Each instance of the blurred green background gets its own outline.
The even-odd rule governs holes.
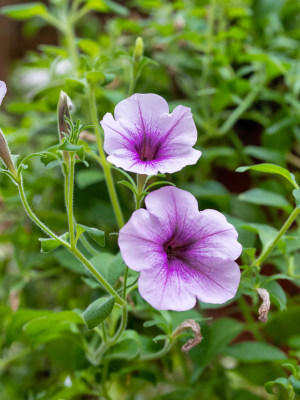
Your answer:
[[[287,168],[299,178],[300,156],[300,0],[138,0],[114,2],[107,0],[73,0],[69,6],[87,7],[75,24],[75,58],[68,38],[28,2],[23,1],[23,8],[3,8],[0,17],[0,79],[7,81],[8,93],[0,109],[0,125],[6,136],[13,154],[25,155],[46,149],[58,142],[56,112],[60,89],[65,90],[74,102],[73,116],[86,124],[91,124],[83,81],[89,71],[101,71],[114,79],[107,85],[99,85],[96,91],[99,119],[127,96],[133,67],[133,54],[136,38],[143,37],[145,55],[135,91],[142,93],[156,93],[166,98],[172,109],[179,104],[191,107],[198,130],[197,148],[204,152],[198,164],[166,178],[197,196],[200,209],[213,208],[223,212],[239,231],[239,239],[245,249],[239,264],[250,265],[255,249],[259,250],[282,225],[292,210],[294,201],[289,183],[274,175],[234,172],[238,166],[267,162]],[[197,309],[182,313],[159,313],[142,301],[136,291],[131,293],[132,301],[128,328],[138,332],[138,337],[109,354],[109,395],[111,399],[188,399],[219,400],[296,399],[300,384],[292,367],[298,364],[300,352],[300,230],[295,225],[262,269],[260,279],[270,293],[272,306],[268,323],[263,324],[256,319],[259,303],[252,276],[245,276],[235,300],[224,306],[198,304]],[[103,365],[93,363],[91,349],[98,344],[96,334],[84,327],[77,315],[102,293],[75,258],[61,248],[51,253],[41,254],[38,238],[42,236],[23,211],[17,191],[9,178],[0,174],[0,346],[0,400],[66,399],[89,400],[105,398],[102,392]],[[123,272],[116,237],[107,235],[118,230],[109,200],[102,170],[89,156],[89,168],[79,163],[77,167],[74,211],[77,221],[107,231],[106,249],[99,248],[96,262]],[[47,169],[39,159],[33,159],[25,175],[25,189],[34,210],[57,233],[65,233],[67,222],[64,206],[62,173],[59,168]],[[161,321],[174,328],[187,317],[199,320],[205,340],[187,355],[181,353],[179,343],[165,358],[144,362],[137,359],[141,347],[155,352],[163,343],[151,339],[162,332]],[[134,201],[128,189],[117,184],[121,205],[127,220],[134,209]],[[69,19],[65,0],[43,2],[54,16]],[[1,7],[21,3],[2,0]],[[142,323],[154,319],[158,323],[148,327]],[[92,135],[87,141],[91,148],[95,147]],[[123,177],[115,171],[115,181]]]

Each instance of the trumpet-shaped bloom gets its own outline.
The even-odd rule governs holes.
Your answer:
[[[0,82],[0,106],[2,102],[4,97],[5,97],[5,95],[7,91],[6,85],[5,82],[1,81]]]
[[[108,161],[116,166],[135,173],[150,175],[154,175],[158,173],[172,173],[181,170],[184,166],[194,164],[198,161],[201,152],[192,148],[197,139],[197,132],[190,108],[178,105],[170,115],[168,104],[162,97],[155,94],[136,94],[121,102],[115,107],[114,116],[108,112],[101,122],[104,132],[104,149],[108,155]]]
[[[220,212],[208,209],[199,212],[197,201],[194,196],[183,190],[173,187],[164,187],[149,194],[145,199],[146,209],[140,209],[134,212],[127,224],[119,232],[119,245],[123,259],[130,269],[141,272],[138,283],[139,292],[145,300],[157,309],[162,309],[181,311],[190,309],[194,307],[197,299],[203,302],[221,304],[235,296],[240,280],[240,271],[238,265],[234,262],[239,256],[241,252],[241,246],[237,240],[237,233],[235,229]]]

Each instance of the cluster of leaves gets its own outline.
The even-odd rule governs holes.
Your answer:
[[[299,128],[300,60],[299,0],[228,0],[192,1],[133,0],[128,7],[109,0],[51,0],[48,9],[44,4],[27,2],[1,9],[3,16],[23,21],[24,35],[36,35],[43,26],[50,24],[59,31],[58,46],[41,45],[16,65],[10,79],[14,94],[5,103],[6,114],[0,114],[0,123],[14,152],[21,154],[20,168],[28,167],[25,173],[25,188],[37,214],[65,239],[66,216],[63,201],[61,162],[57,155],[59,151],[76,152],[78,157],[75,198],[76,218],[87,225],[77,224],[77,235],[89,243],[91,264],[119,291],[125,267],[117,250],[116,236],[108,236],[104,247],[104,231],[112,233],[117,230],[102,171],[93,156],[97,150],[93,137],[73,143],[68,138],[58,145],[56,109],[60,91],[64,89],[73,100],[76,117],[91,125],[87,98],[90,88],[95,89],[99,116],[113,110],[114,105],[126,97],[132,74],[136,79],[136,92],[156,92],[167,99],[172,109],[180,103],[191,107],[199,132],[198,147],[204,152],[197,166],[188,167],[171,178],[176,185],[193,193],[198,200],[200,209],[213,208],[222,211],[235,226],[244,249],[241,259],[243,275],[237,298],[225,307],[200,303],[196,310],[180,313],[155,311],[139,298],[137,290],[132,290],[128,328],[103,357],[99,351],[101,336],[97,327],[107,316],[107,325],[113,333],[120,314],[112,313],[113,299],[104,297],[103,290],[77,259],[62,248],[57,249],[52,239],[38,240],[42,234],[24,215],[16,192],[7,176],[0,175],[0,260],[1,266],[0,305],[2,356],[0,362],[0,390],[2,399],[96,399],[107,396],[105,379],[109,376],[109,393],[112,398],[199,399],[255,400],[268,398],[293,399],[299,394],[300,320],[300,233],[299,226],[285,234],[260,271],[255,266],[258,257],[274,239],[299,200],[300,132]],[[185,318],[199,321],[204,340],[187,355],[182,354],[178,343],[161,359],[154,356]],[[258,287],[268,289],[272,306],[267,325],[257,321]],[[114,171],[122,206],[126,217],[133,211],[134,203],[120,172]],[[143,37],[146,55],[137,60],[132,56],[137,35]],[[128,288],[134,288],[137,276],[132,272],[128,280]],[[71,23],[68,18],[67,3],[75,10]],[[85,125],[89,136],[94,128]]]

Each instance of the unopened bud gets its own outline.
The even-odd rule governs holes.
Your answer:
[[[4,97],[5,97],[7,90],[7,88],[5,82],[1,81],[0,82],[0,106],[2,102]]]
[[[263,322],[266,322],[268,317],[268,313],[270,309],[270,298],[269,293],[266,289],[262,288],[258,288],[257,291],[261,299],[262,299],[262,303],[259,309],[259,320]]]
[[[68,125],[65,119],[65,116],[70,119],[70,111],[72,110],[73,106],[73,105],[68,95],[63,91],[61,91],[58,103],[58,122],[59,138],[61,142],[65,134],[68,133]]]
[[[174,339],[178,336],[184,331],[190,329],[192,330],[194,334],[194,338],[189,339],[182,347],[182,351],[184,352],[188,352],[194,347],[202,341],[203,337],[202,337],[200,328],[199,324],[195,321],[191,319],[188,319],[183,322],[176,328],[172,334],[172,338]]]
[[[142,37],[138,37],[136,40],[135,45],[133,56],[134,62],[137,63],[138,63],[143,56],[144,50],[144,45]]]
[[[17,172],[13,162],[9,148],[5,137],[3,133],[0,128],[0,157],[4,164],[11,173],[16,177],[17,177]]]

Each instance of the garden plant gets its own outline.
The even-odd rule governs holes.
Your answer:
[[[0,80],[0,300],[0,400],[95,400],[99,399],[134,400],[255,400],[264,399],[295,400],[300,397],[300,124],[300,0],[136,0],[117,2],[110,0],[50,0],[2,6],[0,22],[8,19],[21,21],[23,37],[37,37],[42,30],[49,28],[56,44],[41,44],[11,65],[9,76]]]

